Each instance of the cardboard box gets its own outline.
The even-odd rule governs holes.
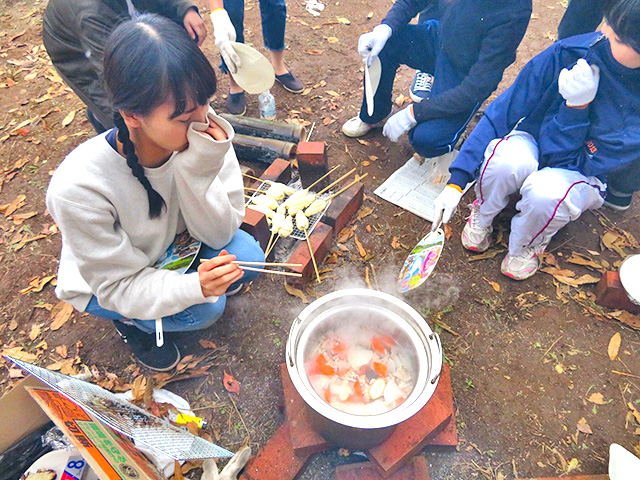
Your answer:
[[[145,456],[135,448],[131,440],[119,434],[93,417],[76,404],[60,393],[51,389],[33,377],[27,377],[0,399],[0,453],[12,445],[52,420],[65,434],[78,449],[85,460],[101,480],[161,480],[165,478]]]

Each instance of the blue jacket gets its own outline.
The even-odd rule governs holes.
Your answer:
[[[488,97],[497,87],[502,78],[503,72],[516,58],[516,50],[525,33],[532,12],[532,0],[397,0],[382,21],[396,33],[404,29],[412,18],[427,7],[437,8],[437,15],[440,23],[439,50],[437,54],[439,61],[448,61],[456,77],[461,79],[459,84],[445,91],[438,91],[438,66],[435,72],[428,72],[436,75],[434,90],[429,100],[414,104],[414,114],[418,122],[436,118],[445,118],[457,114],[468,114]]]
[[[451,174],[450,182],[463,188],[477,177],[477,172],[483,161],[485,149],[492,139],[504,137],[515,128],[529,133],[538,141],[540,168],[549,166],[578,171],[587,176],[595,176],[606,182],[607,174],[625,167],[640,157],[640,69],[628,69],[613,59],[609,42],[601,33],[596,32],[573,37],[557,42],[527,63],[511,86],[486,109],[485,114],[465,143],[450,168]],[[558,75],[563,68],[572,68],[580,57],[600,67],[600,81],[595,99],[586,109],[568,108],[558,90]]]

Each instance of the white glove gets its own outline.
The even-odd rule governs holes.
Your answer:
[[[449,185],[448,184],[436,198],[433,203],[436,216],[438,216],[439,212],[444,211],[442,219],[442,223],[448,223],[457,207],[462,197],[463,193],[456,187]]]
[[[565,100],[568,107],[584,107],[593,101],[597,92],[599,81],[599,67],[596,65],[589,65],[585,59],[581,58],[571,70],[564,69],[559,73],[558,84],[559,92]]]
[[[251,451],[250,447],[244,447],[235,454],[219,474],[215,460],[209,459],[205,460],[203,464],[203,472],[200,480],[237,480],[237,476],[249,459],[251,455]]]
[[[236,74],[240,65],[240,59],[230,42],[235,42],[236,38],[236,32],[232,23],[226,10],[222,9],[216,9],[209,14],[213,25],[215,44],[224,60],[230,72]]]
[[[390,139],[393,142],[397,142],[400,137],[414,127],[417,123],[413,114],[413,105],[409,105],[409,106],[390,117],[385,124],[383,130],[383,135]]]
[[[374,58],[378,56],[381,51],[392,34],[392,28],[385,24],[381,24],[377,26],[370,32],[361,35],[358,42],[358,52],[364,59],[368,66],[370,66]]]

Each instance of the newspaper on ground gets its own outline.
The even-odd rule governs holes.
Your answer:
[[[381,185],[373,192],[378,196],[428,221],[433,222],[436,216],[433,207],[433,202],[446,185],[450,177],[448,168],[459,152],[455,150],[440,157],[426,159],[422,161],[415,156],[410,158],[405,164],[397,170]]]

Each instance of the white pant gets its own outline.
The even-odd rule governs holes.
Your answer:
[[[548,244],[552,236],[570,221],[576,220],[585,210],[599,208],[604,203],[603,194],[607,188],[598,178],[585,176],[579,172],[560,168],[546,167],[539,170],[537,141],[529,134],[515,130],[505,137],[491,141],[485,151],[483,162],[475,188],[480,216],[480,225],[486,227],[490,226],[495,216],[507,206],[510,195],[519,191],[523,198],[515,205],[519,213],[512,219],[509,243],[509,251],[511,255],[520,255],[525,247]]]

